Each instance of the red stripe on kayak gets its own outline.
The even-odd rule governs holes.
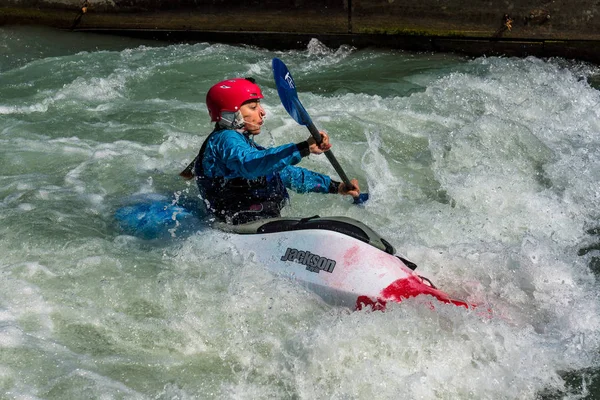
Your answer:
[[[387,301],[393,301],[400,302],[405,299],[422,295],[430,295],[434,297],[438,300],[444,303],[457,305],[462,307],[469,308],[469,305],[464,301],[452,299],[445,293],[426,284],[417,276],[413,275],[406,278],[402,278],[395,281],[386,288],[382,290],[381,295],[378,299],[374,300],[366,296],[360,296],[357,298],[356,309],[359,310],[367,306],[374,310],[384,310],[386,305]]]

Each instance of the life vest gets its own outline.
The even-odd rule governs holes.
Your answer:
[[[208,210],[212,212],[218,219],[235,224],[246,222],[255,219],[280,216],[280,212],[289,196],[283,182],[277,172],[256,179],[213,177],[208,177],[204,175],[203,161],[207,145],[212,136],[222,130],[214,130],[205,140],[200,150],[195,167],[196,180],[202,197],[205,201]],[[264,149],[251,141],[251,145],[259,150]]]

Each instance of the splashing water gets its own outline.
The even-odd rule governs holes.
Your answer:
[[[0,235],[0,388],[10,398],[252,398],[353,399],[371,398],[476,399],[596,398],[599,366],[600,314],[595,271],[600,210],[600,92],[588,83],[598,78],[597,67],[558,59],[466,58],[375,50],[329,49],[313,40],[306,51],[279,52],[206,43],[177,45],[44,30],[3,27],[0,63]],[[368,223],[448,293],[492,307],[494,318],[452,306],[427,307],[418,298],[391,305],[385,313],[333,308],[291,281],[273,276],[231,245],[226,234],[209,230],[167,241],[146,241],[120,233],[113,220],[114,210],[133,194],[184,194],[193,197],[198,191],[176,175],[194,157],[211,128],[203,100],[210,85],[227,77],[253,75],[264,90],[268,121],[259,143],[273,145],[305,140],[309,132],[292,122],[278,101],[269,65],[272,56],[282,58],[294,73],[300,98],[318,127],[329,131],[339,163],[372,197],[363,208],[335,196],[293,194],[285,215],[345,215]],[[302,166],[335,176],[325,157],[309,157]]]

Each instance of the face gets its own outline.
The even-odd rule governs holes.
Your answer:
[[[264,110],[261,105],[259,100],[258,100],[245,103],[240,107],[240,111],[245,122],[244,128],[252,135],[256,135],[260,133],[264,118],[266,114]]]

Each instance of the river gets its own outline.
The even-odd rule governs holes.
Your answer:
[[[277,52],[253,47],[203,43],[174,44],[27,27],[0,27],[0,391],[6,399],[275,399],[600,399],[600,289],[598,285],[600,236],[600,99],[598,66],[560,59],[484,57],[480,58],[345,47],[330,49],[313,40],[304,50]],[[284,216],[345,215],[367,223],[419,266],[417,270],[450,295],[488,306],[493,316],[449,305],[430,307],[418,298],[390,305],[385,312],[334,307],[292,281],[273,275],[235,250],[222,233],[209,229],[164,240],[145,240],[119,232],[113,213],[131,196],[153,194],[196,196],[197,188],[177,176],[197,152],[211,128],[204,97],[210,85],[229,77],[253,76],[263,88],[268,119],[257,141],[265,147],[304,140],[309,132],[289,117],[277,97],[269,62],[274,56],[283,59],[294,75],[300,98],[318,127],[329,132],[336,157],[350,177],[356,177],[371,199],[362,207],[341,196],[293,193]],[[324,156],[310,156],[300,165],[337,177]]]

